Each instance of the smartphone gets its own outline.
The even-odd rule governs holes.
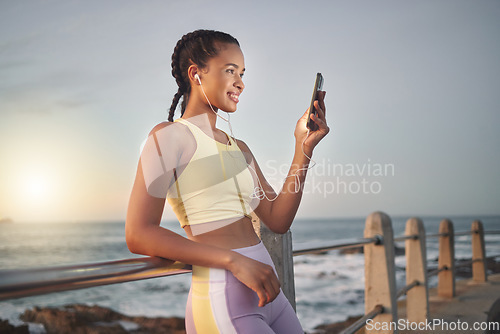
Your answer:
[[[316,131],[318,128],[317,124],[312,120],[311,119],[311,114],[317,115],[317,112],[314,106],[314,101],[317,100],[317,92],[321,90],[322,90],[323,82],[324,81],[323,77],[321,73],[317,73],[313,92],[308,114],[307,123],[307,127],[312,131]]]

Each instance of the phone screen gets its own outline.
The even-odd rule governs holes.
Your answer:
[[[323,77],[321,73],[317,73],[315,82],[311,101],[307,120],[307,126],[311,131],[315,131],[319,128],[318,127],[315,122],[311,120],[311,114],[317,114],[317,112],[314,106],[314,101],[317,100],[317,92],[322,89],[323,83]]]

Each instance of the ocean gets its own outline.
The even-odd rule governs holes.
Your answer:
[[[26,268],[116,260],[137,257],[129,252],[125,243],[124,222],[115,222],[93,223],[24,223],[0,224],[0,269]],[[364,314],[364,258],[362,254],[341,254],[337,251],[330,251],[325,255],[303,255],[294,257],[294,263],[297,313],[305,330],[309,330],[321,324],[345,320],[349,316]],[[176,316],[183,317],[190,283],[190,274],[185,274],[163,278],[159,278],[9,300],[0,302],[0,318],[9,320],[11,324],[20,325],[19,315],[26,309],[36,306],[53,307],[76,303],[108,307],[127,315],[161,316],[165,317]],[[297,219],[292,226],[294,250],[307,245],[349,238],[362,238],[365,218],[354,218],[336,219]],[[454,224],[455,231],[470,231],[472,220],[481,219],[486,230],[500,230],[500,216],[478,216],[474,217],[449,217]],[[471,257],[470,236],[457,236],[455,250],[457,259]],[[486,235],[486,255],[500,255],[500,235]],[[437,238],[428,238],[427,243],[429,267],[435,266],[438,252]],[[405,256],[396,256],[396,279],[398,287],[404,286]],[[422,217],[427,233],[437,233],[439,224],[443,217]],[[403,234],[407,217],[391,217],[395,237]],[[176,222],[162,222],[163,226],[182,234],[183,232]],[[30,323],[30,332],[35,333],[45,333],[42,327]],[[438,285],[435,277],[430,280],[430,286]]]

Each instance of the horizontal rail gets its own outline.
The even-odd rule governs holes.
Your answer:
[[[446,266],[443,266],[443,267],[436,269],[432,271],[430,271],[427,273],[427,277],[430,277],[436,275],[441,272],[447,270],[451,269],[450,268]]]
[[[442,237],[448,236],[451,234],[447,233],[435,233],[433,234],[426,234],[426,238]]]
[[[479,233],[479,231],[475,230],[473,231],[466,231],[458,232],[454,233],[454,236],[458,236],[469,235],[476,233]],[[449,233],[437,233],[433,234],[426,234],[426,237],[429,238],[438,237],[442,237],[449,236]],[[484,231],[485,236],[486,234],[491,235],[500,234],[500,230],[492,230],[488,231]]]
[[[464,267],[468,266],[475,262],[483,261],[482,259],[478,259],[472,260],[474,259],[469,259],[469,260],[461,262],[457,264],[458,263],[455,263],[455,268]],[[456,262],[458,261],[454,261]]]
[[[55,292],[78,289],[159,277],[168,276],[186,273],[191,271],[191,266],[182,263],[156,257],[141,258],[86,264],[44,268],[15,270],[0,270],[0,301],[8,299],[17,298]]]
[[[419,236],[418,234],[415,234],[411,235],[406,235],[395,237],[394,237],[393,241],[398,242],[405,241],[409,239],[414,240],[418,240]],[[454,236],[470,235],[474,233],[478,233],[480,231],[475,230],[473,231],[466,231],[458,232],[454,233]],[[427,239],[428,238],[439,237],[449,236],[449,233],[437,233],[433,234],[426,234]],[[500,234],[500,230],[493,230],[489,231],[484,231],[484,234],[489,234],[493,235],[496,234]]]
[[[421,284],[418,280],[414,280],[413,282],[407,285],[398,291],[396,295],[396,299],[398,299],[402,296],[406,294],[409,290],[416,286],[418,286]]]
[[[411,235],[396,237],[392,240],[394,240],[394,242],[405,241],[410,239],[413,240],[418,240],[419,236],[418,234],[413,234],[415,235]]]
[[[367,244],[375,243],[376,244],[382,244],[382,236],[376,236],[372,238],[352,239],[347,239],[333,243],[331,243],[326,246],[298,249],[293,251],[293,256],[308,254],[315,254],[324,252],[329,250],[355,248]]]
[[[460,263],[455,265],[455,267],[461,267],[468,266],[474,263],[475,262],[482,262],[485,260],[493,259],[497,257],[500,257],[500,255],[495,255],[497,256],[490,256],[483,259],[470,259],[466,261],[460,262]]]
[[[476,233],[480,232],[475,230],[473,231],[468,231],[456,232],[455,231],[454,236],[458,236],[471,235],[475,233]]]
[[[436,233],[432,234],[426,234],[427,239],[428,238],[441,237],[445,237],[450,235],[450,233]],[[470,235],[474,233],[478,233],[478,231],[463,231],[461,232],[456,232],[452,234],[455,236],[457,236]]]
[[[350,326],[341,332],[341,334],[353,334],[366,325],[367,320],[375,318],[377,315],[383,313],[384,309],[382,305],[376,305],[373,310],[358,320]]]

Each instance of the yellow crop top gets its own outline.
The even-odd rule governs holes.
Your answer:
[[[164,189],[168,187],[166,197],[182,227],[191,226],[191,232],[195,235],[211,231],[230,224],[245,216],[251,218],[253,194],[255,187],[253,178],[243,154],[234,139],[226,135],[229,139],[229,144],[221,143],[212,138],[191,122],[183,119],[179,119],[175,121],[187,126],[192,134],[196,143],[196,148],[192,157],[184,168],[177,168],[174,174],[175,182],[169,187],[164,183],[160,182],[162,174],[160,169],[166,169],[161,152],[161,143],[156,145],[146,142],[141,155],[142,166],[148,192],[155,197],[165,197],[157,196],[159,192],[165,194],[165,191],[158,191],[159,186]],[[161,132],[169,127],[156,131],[158,142],[162,140]],[[180,176],[176,171],[180,169]],[[153,163],[157,166],[149,166]]]

